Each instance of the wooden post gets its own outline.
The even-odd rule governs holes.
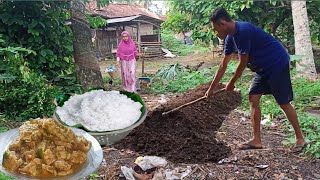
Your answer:
[[[144,57],[138,57],[141,59],[142,63],[142,76],[144,76]]]
[[[160,31],[160,26],[158,29],[158,42],[161,42]]]
[[[140,22],[138,22],[137,27],[137,32],[138,44],[138,48],[140,54],[141,52],[141,43],[140,28],[141,30],[140,25],[141,25]],[[140,60],[141,58],[142,64],[142,75],[144,75],[144,58],[139,57]]]
[[[138,43],[138,47],[139,53],[141,50],[141,42],[140,29],[140,24],[141,26],[140,22],[138,22],[137,27],[137,35]]]
[[[116,26],[116,36],[117,44],[119,44],[119,26]]]

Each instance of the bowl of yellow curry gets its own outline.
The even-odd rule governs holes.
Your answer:
[[[103,153],[101,147],[96,139],[83,130],[75,128],[69,128],[50,118],[48,119],[34,119],[26,122],[18,128],[10,130],[4,133],[0,133],[0,171],[9,176],[11,176],[17,179],[60,179],[80,179],[89,175],[98,169],[103,159]]]

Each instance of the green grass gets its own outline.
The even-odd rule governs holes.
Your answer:
[[[8,128],[4,127],[5,126],[0,126],[0,133],[2,133],[8,131]]]
[[[0,173],[0,180],[14,180],[14,178],[13,177],[7,176],[1,172]]]
[[[173,80],[169,80],[158,78],[154,78],[151,86],[148,90],[152,93],[157,94],[165,94],[169,92],[172,93],[182,93],[190,89],[192,89],[200,85],[211,81],[214,73],[212,69],[203,69],[199,71],[189,72],[187,72],[187,71],[179,73]]]
[[[5,125],[6,121],[4,118],[4,116],[0,114],[0,133],[1,133],[5,132],[9,130]],[[14,178],[7,176],[1,172],[0,173],[0,180],[13,180]],[[1,154],[0,156],[2,156]]]
[[[209,48],[198,45],[197,44],[189,45],[184,44],[184,41],[176,39],[173,33],[165,32],[164,31],[161,35],[162,39],[162,43],[163,47],[168,49],[175,55],[181,56],[185,56],[191,54],[195,52],[201,53],[208,52],[209,50]]]
[[[4,115],[0,114],[0,133],[5,132],[9,130],[6,126],[6,118],[5,120]]]

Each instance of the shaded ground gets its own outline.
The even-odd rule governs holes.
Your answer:
[[[231,152],[229,147],[227,147],[225,143],[216,140],[216,132],[220,127],[226,116],[232,110],[236,108],[236,106],[240,104],[241,97],[239,93],[233,92],[222,92],[214,97],[209,98],[189,106],[165,116],[161,115],[164,111],[170,110],[174,108],[203,96],[209,87],[209,84],[205,84],[180,96],[172,98],[170,102],[164,106],[160,107],[154,111],[150,113],[145,122],[128,135],[126,139],[122,140],[120,144],[114,146],[119,149],[127,148],[145,155],[155,155],[164,157],[173,162],[195,163],[208,162],[216,162],[228,156]]]

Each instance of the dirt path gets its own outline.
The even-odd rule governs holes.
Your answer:
[[[218,134],[219,139],[223,139],[229,143],[227,144],[231,147],[233,154],[228,159],[232,160],[221,165],[228,173],[228,177],[236,177],[240,179],[247,179],[251,177],[258,179],[320,179],[320,159],[308,159],[298,154],[290,153],[288,148],[283,146],[282,143],[286,136],[283,131],[284,127],[284,122],[280,120],[274,122],[274,126],[263,126],[262,134],[264,149],[260,150],[242,151],[238,150],[238,145],[250,139],[251,137],[251,120],[242,113],[232,112],[222,126],[221,130]],[[254,167],[260,165],[267,165],[269,166],[264,170]],[[235,162],[231,159],[237,159]]]
[[[148,74],[154,74],[160,67],[165,65],[179,63],[185,65],[194,66],[202,62],[204,62],[205,63],[201,66],[204,67],[212,67],[218,64],[220,59],[218,58],[212,58],[212,54],[213,53],[210,52],[206,53],[195,53],[184,57],[168,58],[161,58],[145,59],[145,73]],[[109,66],[115,64],[115,60],[107,60],[105,61],[100,61],[100,68],[102,72]],[[138,59],[137,64],[138,62],[137,68],[137,72],[138,76],[140,75],[142,70],[142,66],[141,59]],[[106,75],[105,73],[102,74]]]

